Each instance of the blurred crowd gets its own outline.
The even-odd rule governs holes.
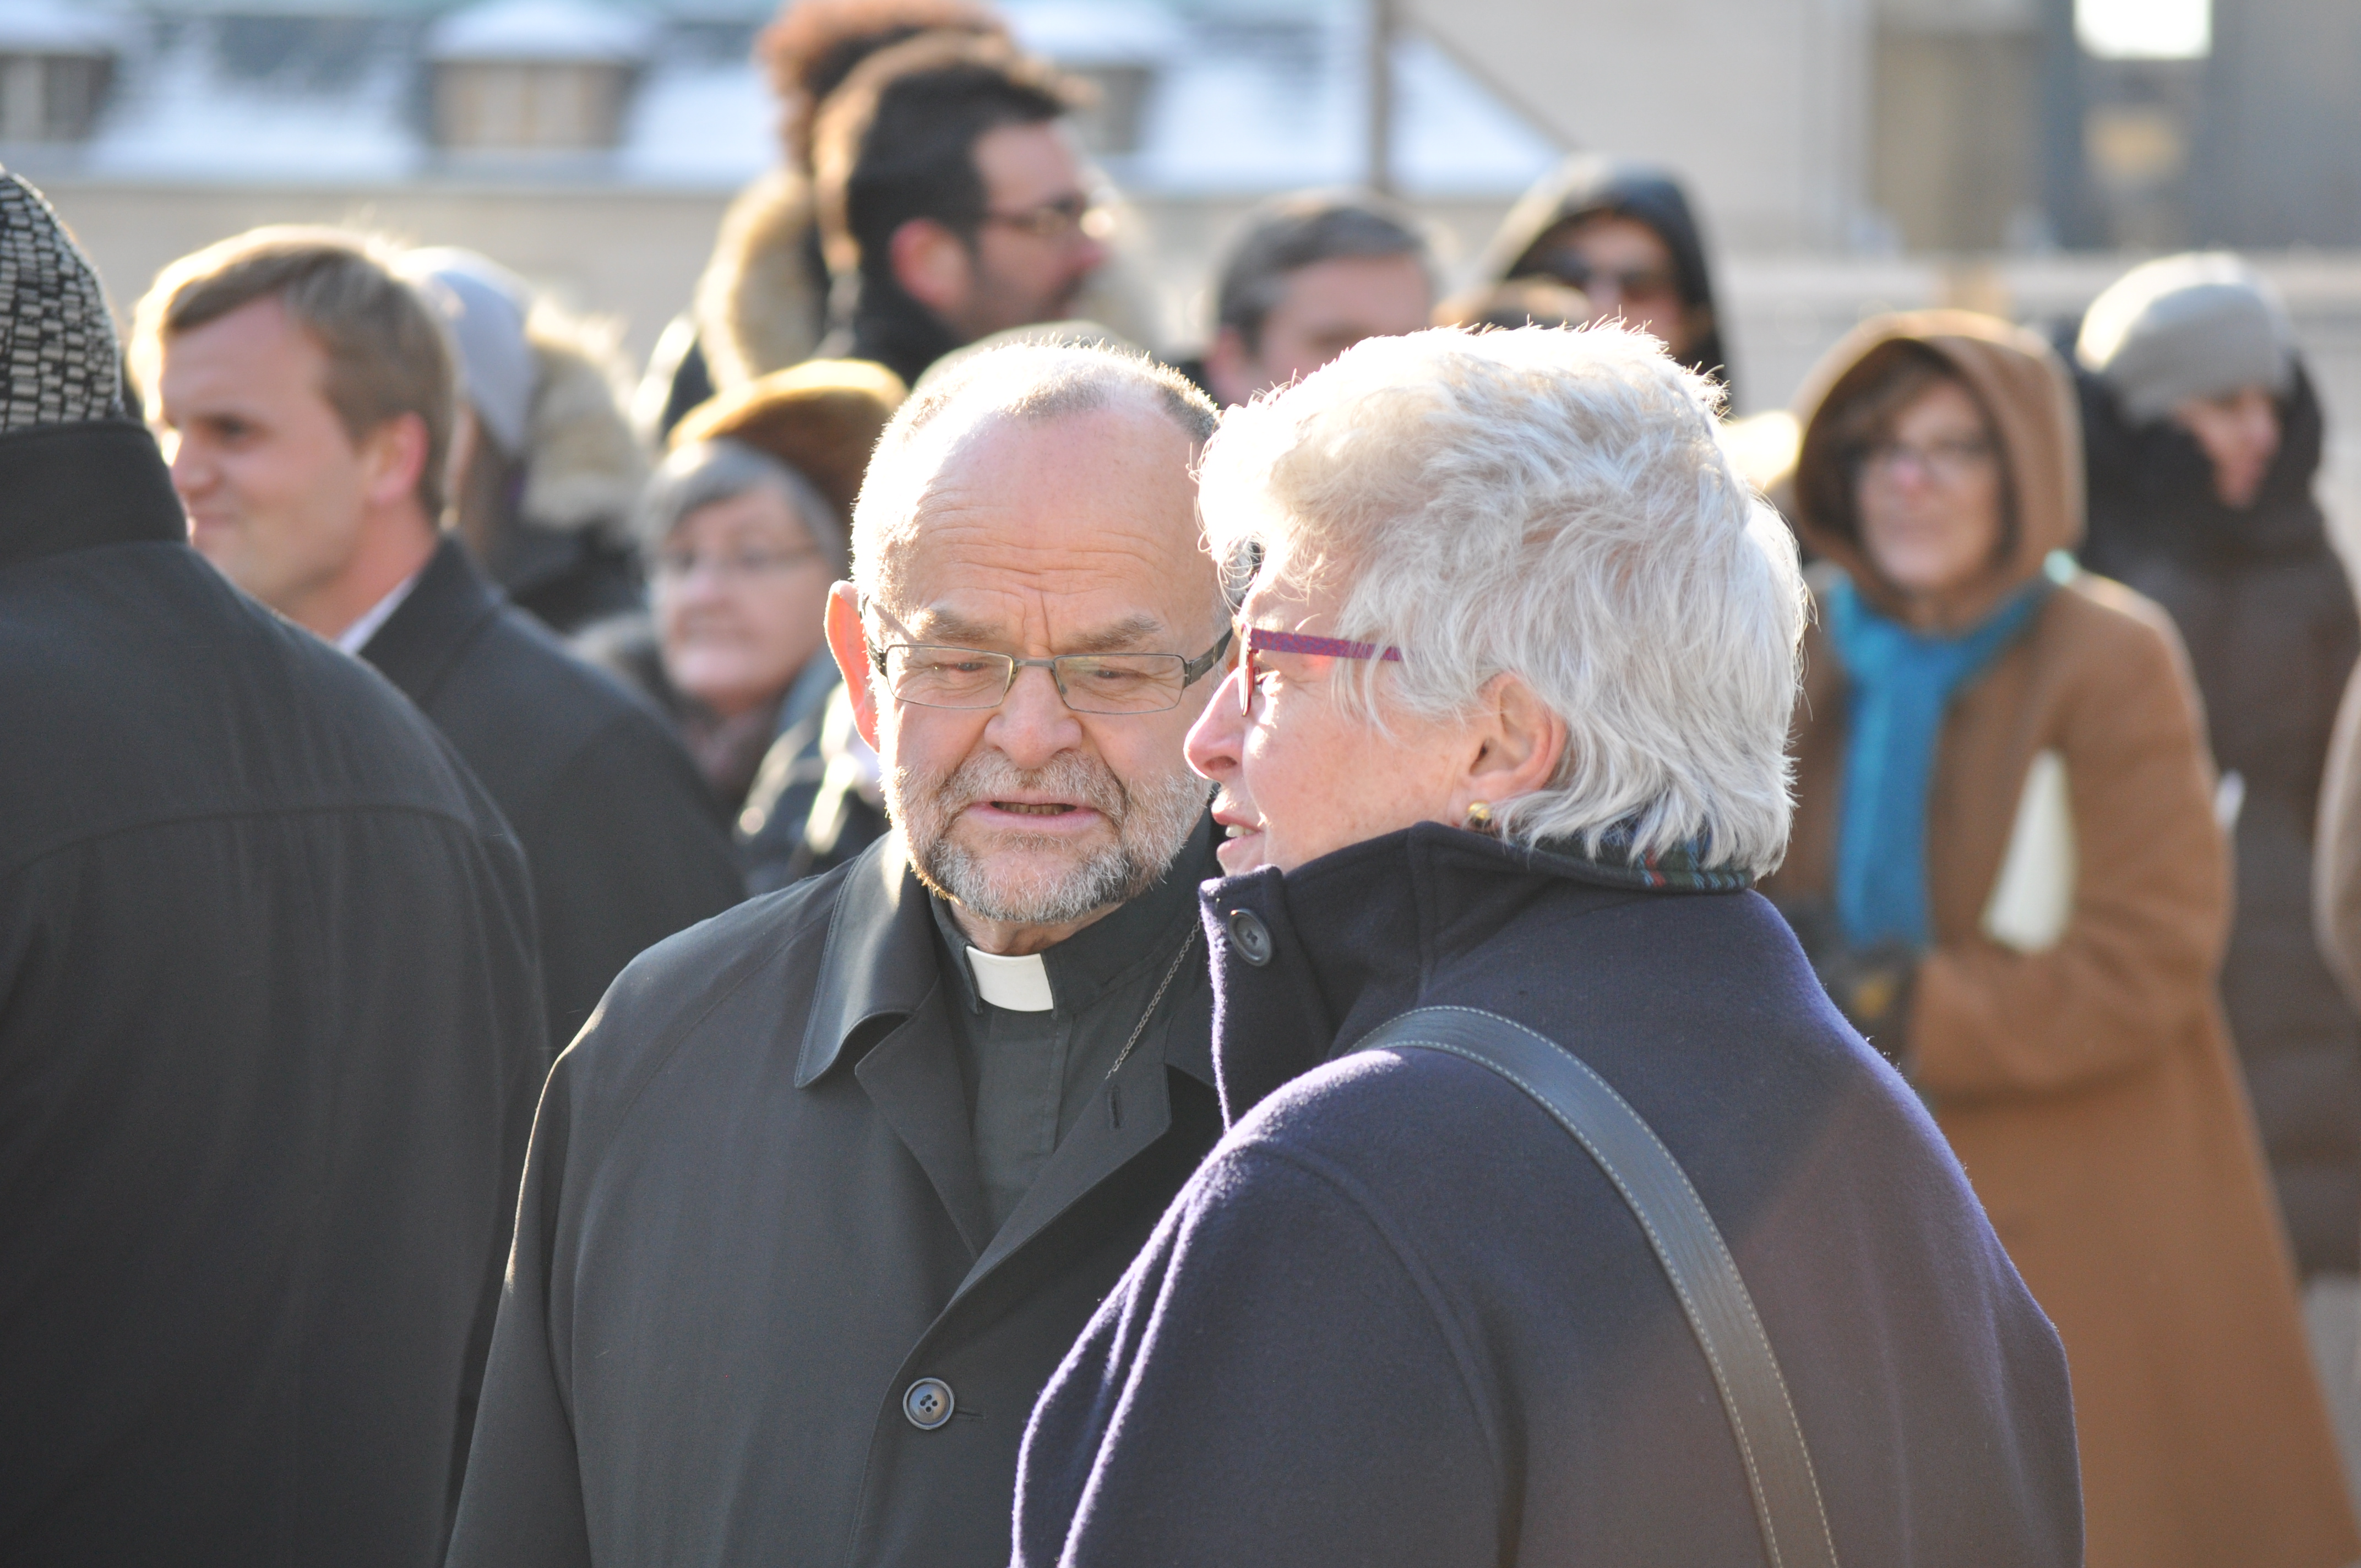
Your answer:
[[[5,431],[104,430],[63,477],[27,469],[0,503],[0,1558],[26,1563],[436,1561],[469,1487],[456,1562],[588,1561],[523,1550],[468,1470],[537,1098],[633,958],[685,929],[862,858],[895,828],[856,597],[855,512],[888,428],[953,395],[1006,345],[1123,351],[1150,341],[1103,181],[1071,137],[1081,88],[972,0],[801,0],[760,41],[784,110],[780,165],[731,206],[694,295],[637,377],[610,343],[494,259],[354,233],[266,227],[174,263],[140,297],[119,361],[103,304],[21,183],[0,186],[0,300],[16,299]],[[2353,1319],[2361,1312],[2361,637],[2354,594],[2314,497],[2324,415],[2285,309],[2248,265],[2197,254],[2134,269],[2075,322],[2029,325],[1952,311],[1864,321],[1812,374],[1775,457],[1746,474],[1793,527],[1813,606],[1789,750],[1795,821],[1763,888],[1842,1016],[1912,1089],[1962,1166],[2009,1259],[2062,1342],[2071,1381],[2087,1557],[2101,1568],[2224,1563],[2329,1567],[2361,1558],[2333,1409],[2359,1408]],[[1364,340],[1621,322],[1725,389],[1731,384],[1704,229],[1672,173],[1589,154],[1572,158],[1511,210],[1464,290],[1449,290],[1422,224],[1389,198],[1352,190],[1284,195],[1255,210],[1208,285],[1208,337],[1157,373],[1218,411],[1269,402]],[[181,527],[220,579],[302,630],[294,653],[178,566],[108,578],[89,547],[160,541]],[[69,873],[77,812],[151,786],[212,836],[107,838]],[[593,1269],[599,1200],[530,1182],[553,1268]],[[62,558],[88,580],[34,580],[60,515],[100,530]],[[678,1071],[657,1049],[639,1080],[603,1083],[610,1117]],[[78,713],[111,710],[134,739],[58,745]],[[988,1070],[971,1068],[965,1113],[987,1167]],[[927,1560],[872,1521],[855,1561]],[[313,845],[302,888],[269,886],[273,856]],[[1022,1210],[1033,1166],[996,1192],[985,1234]],[[159,1069],[157,1010],[201,1048]],[[858,1271],[854,1239],[794,1266]],[[537,1162],[593,1113],[531,1133]],[[231,993],[269,956],[277,999]]]

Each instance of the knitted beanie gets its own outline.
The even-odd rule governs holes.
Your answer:
[[[121,367],[115,334],[96,275],[39,192],[14,175],[0,169],[0,359],[7,382],[0,393],[0,435],[31,428],[123,417]]]
[[[2227,252],[2174,256],[2136,267],[2100,295],[2087,313],[2075,347],[2078,360],[2109,385],[2134,425],[2158,421],[2182,401],[2220,396],[2254,384],[2283,396],[2292,384],[2295,356],[2291,324],[2275,295],[2247,264]]]

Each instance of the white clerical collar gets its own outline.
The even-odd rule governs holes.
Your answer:
[[[1051,1011],[1054,1005],[1044,959],[1038,954],[1010,957],[991,954],[971,946],[965,949],[979,993],[985,1003],[1008,1010],[1033,1013]]]
[[[357,656],[369,641],[399,608],[414,587],[424,569],[423,565],[405,578],[335,639],[336,646],[346,653]]]

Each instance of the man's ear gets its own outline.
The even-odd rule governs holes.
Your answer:
[[[827,605],[825,625],[828,643],[840,671],[854,710],[856,727],[863,740],[874,751],[880,751],[877,708],[876,668],[871,661],[861,618],[858,589],[851,581],[839,581],[831,588]]]
[[[1206,379],[1217,400],[1225,406],[1241,404],[1249,400],[1260,383],[1258,357],[1248,351],[1241,334],[1235,326],[1221,327],[1205,356]]]
[[[381,422],[357,445],[366,499],[373,508],[393,507],[417,495],[427,460],[428,440],[424,419],[414,412],[404,412]],[[439,523],[439,519],[429,518],[430,524]]]
[[[933,218],[912,218],[895,229],[888,243],[888,259],[892,276],[906,292],[938,316],[952,317],[964,310],[972,291],[974,259],[964,238]]]
[[[1558,773],[1569,740],[1565,718],[1549,708],[1528,685],[1512,674],[1495,675],[1479,692],[1474,736],[1477,751],[1458,789],[1465,797],[1453,803],[1462,817],[1475,802],[1495,805],[1547,788]]]

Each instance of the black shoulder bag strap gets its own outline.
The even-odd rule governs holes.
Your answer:
[[[1387,1023],[1355,1046],[1356,1050],[1419,1048],[1441,1051],[1486,1067],[1521,1089],[1573,1135],[1622,1196],[1652,1245],[1707,1358],[1746,1467],[1761,1531],[1773,1568],[1835,1568],[1838,1562],[1806,1445],[1771,1344],[1723,1238],[1683,1169],[1645,1121],[1587,1063],[1550,1038],[1495,1014],[1455,1005],[1416,1009]]]

